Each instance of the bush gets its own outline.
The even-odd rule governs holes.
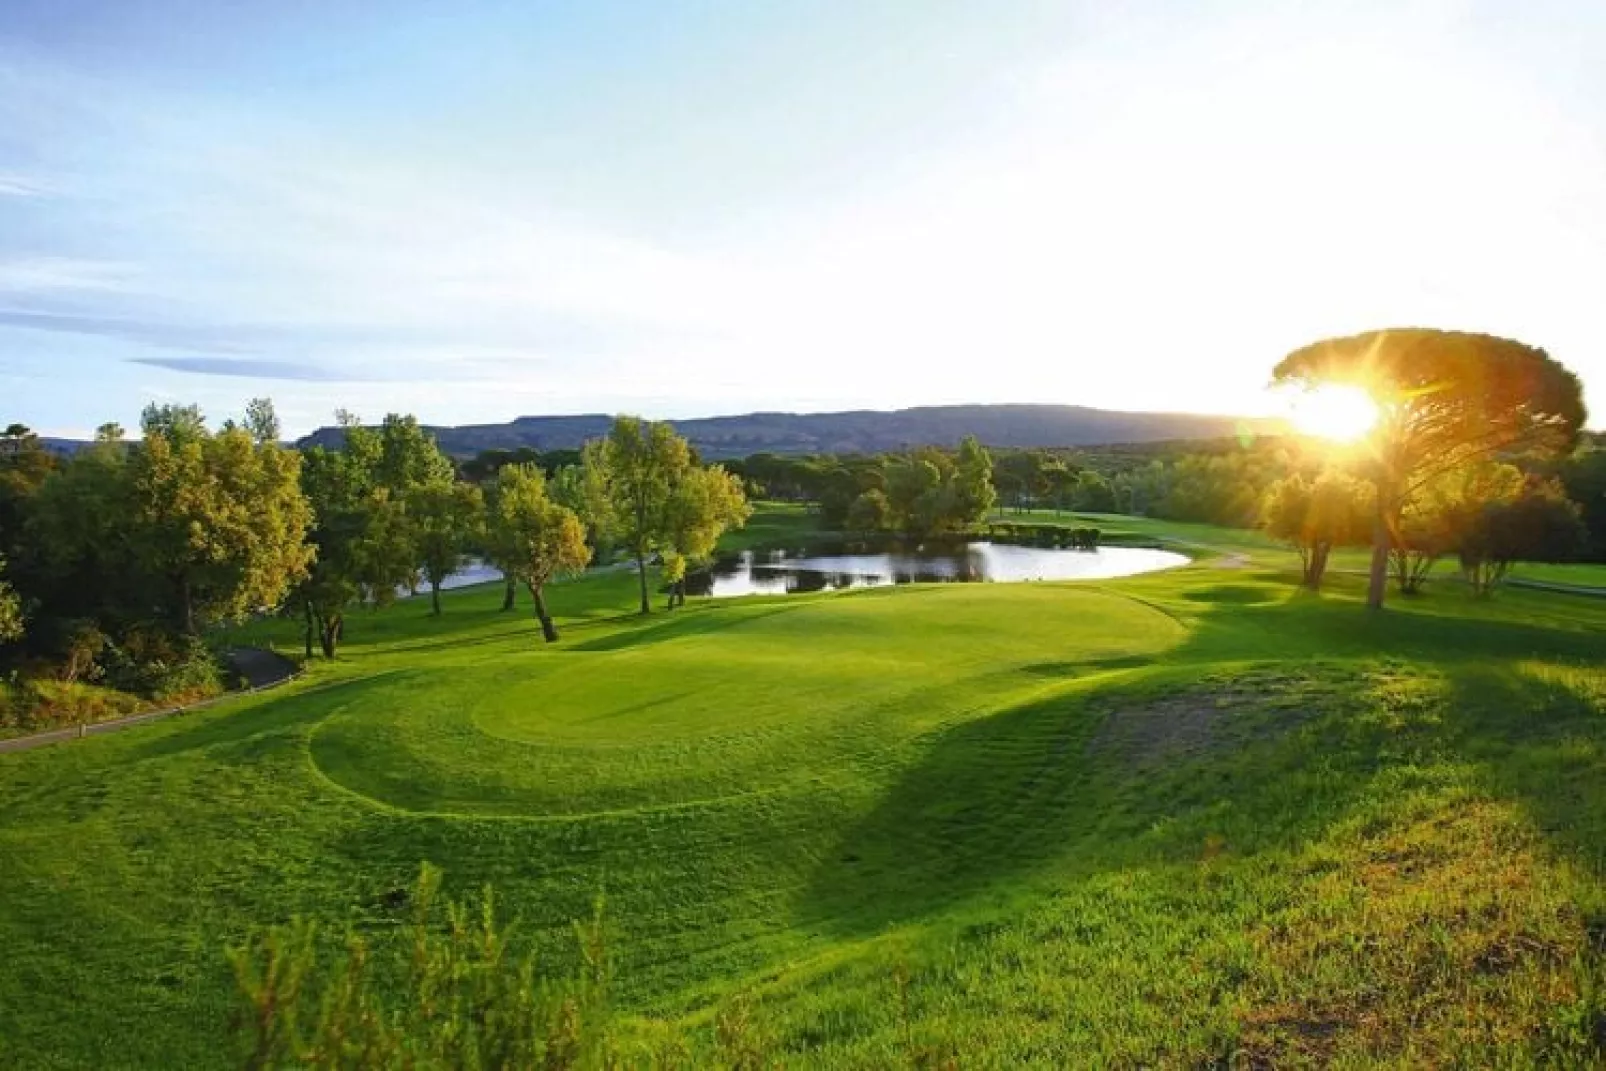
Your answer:
[[[105,688],[81,683],[14,677],[0,685],[0,729],[34,732],[106,720],[137,712],[142,705],[137,698]]]
[[[217,695],[223,690],[222,670],[215,655],[200,639],[192,637],[171,637],[160,632],[135,630],[126,636],[122,644],[107,644],[103,655],[104,681],[108,686],[162,703],[189,702]]]

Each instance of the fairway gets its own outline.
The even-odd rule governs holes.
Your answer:
[[[500,588],[453,591],[439,620],[419,601],[351,618],[346,652],[285,691],[101,738],[0,758],[0,1061],[9,1066],[228,1066],[233,987],[222,949],[297,914],[322,920],[330,949],[348,925],[384,944],[406,914],[406,894],[422,860],[441,866],[453,896],[492,884],[519,937],[557,968],[573,959],[571,923],[605,894],[624,1044],[643,1055],[668,1031],[703,1053],[718,1008],[745,1001],[767,1053],[788,1066],[888,1066],[919,1052],[957,1054],[963,1066],[1153,1063],[1173,1067],[1230,1059],[1534,1062],[1584,1053],[1602,1016],[1606,835],[1606,600],[1511,589],[1481,601],[1448,583],[1375,619],[1361,611],[1359,580],[1339,576],[1319,598],[1294,589],[1291,554],[1253,538],[1170,572],[1112,582],[903,586],[848,593],[703,601],[643,619],[630,614],[633,576],[603,572],[553,587],[548,598],[565,636],[548,647],[527,612],[499,614]],[[243,637],[296,649],[295,622],[268,622]]]

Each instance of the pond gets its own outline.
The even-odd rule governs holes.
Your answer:
[[[747,552],[687,578],[687,595],[729,597],[753,594],[798,593],[919,582],[1020,582],[1038,580],[1103,579],[1126,576],[1180,566],[1190,561],[1184,555],[1157,549],[1129,547],[1102,547],[1096,550],[1051,549],[980,541],[932,548],[901,548],[879,553],[814,554],[788,555],[785,551]]]

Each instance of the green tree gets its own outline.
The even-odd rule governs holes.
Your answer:
[[[1263,514],[1263,523],[1268,533],[1293,545],[1300,555],[1302,566],[1302,584],[1314,591],[1320,588],[1333,548],[1364,542],[1371,493],[1365,484],[1339,472],[1329,470],[1312,482],[1297,473],[1274,484],[1268,492]]]
[[[1589,535],[1588,552],[1595,561],[1606,561],[1606,445],[1596,445],[1588,449],[1582,449],[1561,467],[1558,474],[1566,489],[1568,496],[1580,506],[1581,516]]]
[[[689,446],[667,423],[652,422],[629,416],[617,417],[607,437],[587,446],[584,456],[594,523],[629,553],[637,565],[641,614],[651,613],[646,569],[654,555],[671,549],[671,503],[676,488],[694,466]]]
[[[1506,576],[1511,566],[1519,560],[1554,561],[1568,560],[1584,542],[1585,533],[1577,505],[1569,500],[1557,482],[1530,480],[1516,497],[1484,505],[1460,534],[1458,552],[1464,573],[1475,594],[1487,597]]]
[[[445,579],[461,567],[468,551],[482,531],[485,511],[484,495],[475,485],[453,481],[428,483],[411,489],[406,500],[406,511],[423,574],[431,589],[432,614],[441,614],[440,589]]]
[[[386,416],[377,431],[377,457],[374,461],[373,478],[376,486],[388,489],[394,498],[403,499],[416,488],[431,484],[448,482],[454,478],[455,470],[450,458],[440,451],[433,436],[419,424],[414,416],[391,413]]]
[[[57,467],[56,459],[45,449],[39,438],[25,424],[13,423],[0,433],[0,554],[7,554],[16,565],[32,550],[23,540],[23,533],[33,497]]]
[[[1486,508],[1515,499],[1523,493],[1524,477],[1516,467],[1506,463],[1486,462],[1455,469],[1424,487],[1403,510],[1390,553],[1390,571],[1401,594],[1418,594],[1438,558],[1459,548],[1464,534],[1474,528]]]
[[[168,588],[166,603],[171,620],[186,633],[196,635],[203,622],[238,618],[254,610],[276,607],[294,583],[304,577],[312,551],[305,539],[312,513],[299,485],[300,456],[273,444],[256,445],[242,429],[212,435],[184,424],[151,427],[131,463],[134,542],[142,565]]]
[[[997,497],[992,480],[993,462],[989,453],[974,436],[966,436],[961,442],[952,479],[951,503],[953,511],[951,522],[958,528],[982,522],[992,509]]]
[[[584,569],[590,558],[583,526],[575,512],[551,500],[543,471],[535,464],[515,464],[502,467],[497,476],[496,512],[492,522],[496,544],[507,549],[504,569],[524,584],[530,592],[545,641],[556,642],[560,637],[544,602],[543,585],[559,574]]]
[[[22,638],[24,631],[24,623],[20,599],[5,578],[5,559],[0,556],[0,644],[11,642]]]
[[[27,591],[44,605],[43,615],[54,621],[93,619],[108,632],[144,620],[164,596],[135,554],[137,531],[128,523],[135,513],[129,451],[114,441],[103,441],[81,451],[44,481],[32,501],[25,541],[31,550]]]
[[[685,603],[685,577],[688,567],[702,564],[710,558],[721,535],[728,529],[744,525],[751,513],[740,478],[719,466],[705,468],[694,467],[688,470],[674,489],[669,502],[667,547],[664,553],[664,578],[669,587],[669,608]]]
[[[281,425],[271,399],[265,397],[252,399],[248,402],[243,423],[243,427],[257,444],[278,443],[281,436]]]
[[[1115,493],[1109,482],[1101,475],[1090,470],[1084,470],[1078,475],[1072,495],[1073,508],[1079,511],[1098,513],[1108,513],[1115,512],[1117,503]]]
[[[923,534],[933,531],[941,514],[940,501],[944,483],[942,470],[931,457],[910,456],[888,459],[885,477],[886,493],[893,526],[907,534]]]
[[[376,433],[353,422],[345,422],[345,449],[334,451],[315,446],[303,454],[302,487],[317,519],[310,536],[317,555],[298,591],[306,621],[305,644],[307,656],[311,657],[315,635],[325,657],[333,659],[344,633],[345,613],[353,604],[385,605],[394,600],[399,588],[414,581],[416,548],[404,509],[387,488],[375,486],[375,469],[379,453]]]
[[[141,429],[144,436],[158,435],[166,439],[174,446],[206,437],[205,419],[199,407],[195,405],[158,404],[153,402],[144,407],[141,416]]]
[[[1332,383],[1351,384],[1367,391],[1379,409],[1379,421],[1367,440],[1375,495],[1368,605],[1375,609],[1384,604],[1388,562],[1405,507],[1425,485],[1456,468],[1507,452],[1522,451],[1558,455],[1571,452],[1586,416],[1578,378],[1538,347],[1488,335],[1414,328],[1378,331],[1318,342],[1289,354],[1274,368],[1274,381],[1314,387]]]
[[[886,495],[881,489],[872,488],[860,494],[852,503],[847,514],[846,523],[850,529],[860,532],[872,532],[885,530],[891,526],[891,507]]]
[[[509,539],[510,532],[497,522],[499,510],[499,484],[493,479],[486,486],[483,492],[485,513],[482,524],[481,548],[487,561],[502,572],[504,588],[503,602],[500,608],[503,613],[515,609],[518,581],[514,566],[514,561],[519,550],[517,543]],[[494,470],[498,473],[507,464],[501,464]]]

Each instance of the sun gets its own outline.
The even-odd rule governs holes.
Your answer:
[[[1377,406],[1367,392],[1358,387],[1329,384],[1299,393],[1291,399],[1291,417],[1295,426],[1305,434],[1338,442],[1352,442],[1365,436],[1376,424],[1379,414]]]

